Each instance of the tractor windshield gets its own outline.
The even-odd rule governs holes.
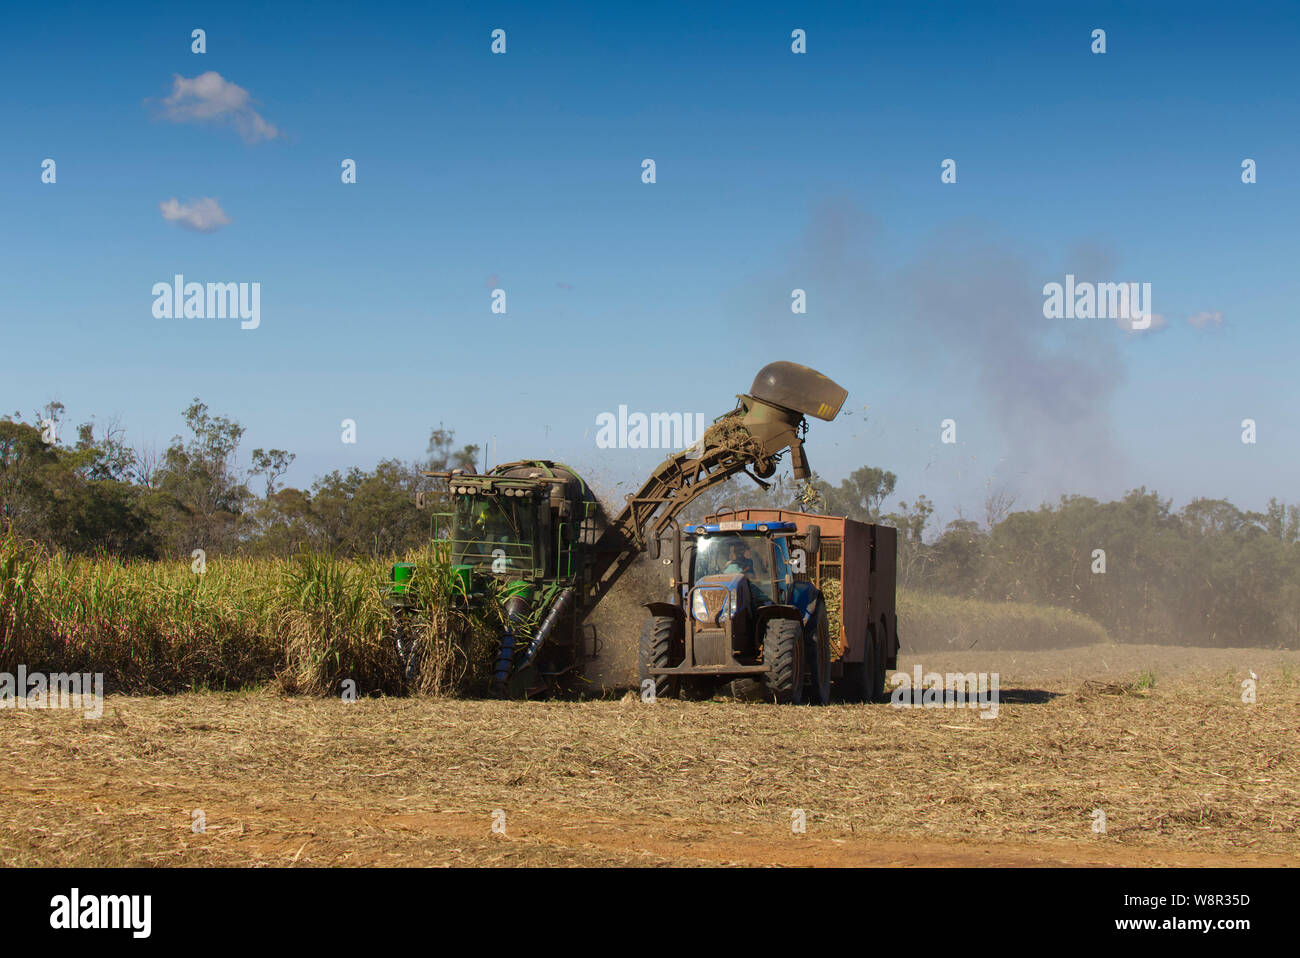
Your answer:
[[[695,574],[697,580],[705,576],[719,574],[744,574],[749,581],[751,588],[764,598],[769,595],[772,582],[771,549],[767,537],[730,535],[726,536],[704,536],[699,538],[696,549]]]
[[[484,495],[458,495],[455,501],[452,544],[453,562],[491,568],[496,573],[528,571],[532,566],[534,532],[536,521],[536,508],[531,498],[513,498]]]

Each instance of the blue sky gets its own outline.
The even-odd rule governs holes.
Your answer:
[[[249,427],[244,447],[286,447],[299,455],[288,481],[304,486],[326,470],[418,455],[439,421],[508,458],[551,456],[575,463],[599,484],[632,483],[661,457],[656,451],[596,449],[596,415],[618,409],[723,413],[766,361],[790,359],[816,367],[849,388],[848,417],[810,429],[809,458],[832,481],[865,463],[895,470],[901,498],[929,494],[941,520],[977,514],[990,489],[1011,490],[1025,507],[1070,491],[1110,497],[1142,484],[1182,502],[1202,494],[1257,508],[1300,481],[1297,376],[1300,34],[1292,5],[1131,4],[339,5],[135,5],[125,10],[33,5],[8,13],[0,60],[0,333],[0,411],[30,411],[57,398],[73,421],[118,416],[135,442],[166,444],[192,396]],[[1148,282],[1163,329],[1128,334],[1107,320],[1044,320],[1041,287],[1065,277]],[[243,331],[236,320],[155,319],[150,288],[179,272],[195,282],[261,282],[261,327]],[[213,71],[251,97],[249,106],[279,134],[248,143],[230,117],[176,123],[165,116],[174,81]],[[209,233],[164,220],[159,203],[213,198],[232,222]],[[807,289],[808,314],[790,313],[791,288]],[[507,290],[508,314],[490,313],[491,288]],[[1241,419],[1259,422],[1258,444],[1240,443]],[[958,421],[958,444],[938,442],[944,418]],[[507,54],[490,54],[492,29],[507,30]],[[807,30],[808,53],[790,53],[792,29]],[[189,52],[194,27],[207,30],[207,54]],[[357,161],[357,184],[340,183],[342,159]],[[1240,162],[1257,161],[1258,183],[1241,184]],[[1090,53],[1092,29],[1106,29],[1107,53]],[[357,444],[340,442],[342,419],[357,421]],[[57,160],[57,183],[40,182],[43,158]],[[939,182],[944,158],[957,161],[957,183]],[[644,157],[656,159],[657,183],[640,182]]]

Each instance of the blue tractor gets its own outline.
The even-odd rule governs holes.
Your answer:
[[[639,668],[643,690],[653,683],[654,695],[709,696],[719,686],[739,678],[759,679],[777,702],[827,704],[831,691],[831,646],[827,614],[821,594],[812,582],[797,580],[791,549],[802,550],[801,560],[817,554],[821,530],[811,525],[802,536],[794,522],[721,521],[684,526],[684,536],[674,536],[674,556],[664,562],[674,566],[672,601],[649,603],[650,616],[643,628],[639,645]]]

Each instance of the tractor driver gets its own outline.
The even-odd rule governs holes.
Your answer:
[[[738,538],[728,544],[729,560],[724,570],[725,574],[742,574],[750,577],[754,572],[754,564],[743,541]]]
[[[475,503],[470,514],[472,521],[472,537],[466,544],[466,556],[493,557],[494,571],[501,571],[499,565],[508,567],[513,564],[508,556],[510,541],[494,521],[496,517],[493,513],[494,507],[491,502],[484,500]]]

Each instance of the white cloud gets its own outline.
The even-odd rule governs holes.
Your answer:
[[[1210,327],[1221,327],[1223,324],[1223,313],[1220,311],[1211,312],[1207,311],[1202,311],[1187,318],[1187,322],[1194,327],[1200,329],[1204,329]]]
[[[232,222],[228,215],[224,212],[215,198],[203,198],[183,204],[173,197],[159,204],[164,219],[177,224],[185,228],[200,232],[213,232]]]
[[[161,101],[165,118],[173,122],[208,122],[231,123],[247,143],[278,138],[282,134],[276,127],[265,120],[251,105],[251,97],[247,90],[226,80],[214,71],[208,71],[190,79],[174,74],[172,94]]]
[[[1124,331],[1133,335],[1150,334],[1167,328],[1168,324],[1164,314],[1153,314],[1149,317],[1150,325],[1145,328],[1134,328],[1134,318],[1125,318],[1117,317],[1114,321],[1117,327]]]

